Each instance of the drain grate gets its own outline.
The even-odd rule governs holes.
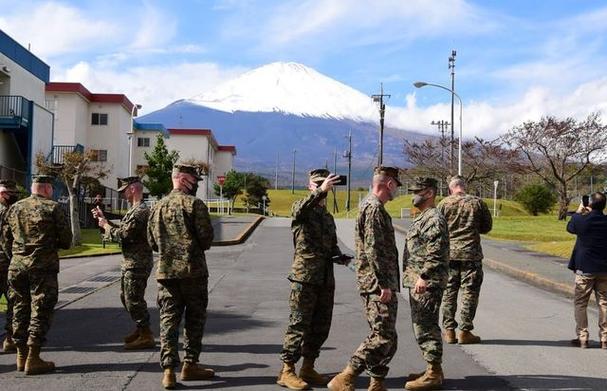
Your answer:
[[[68,294],[76,294],[87,293],[92,291],[96,288],[92,287],[87,287],[73,286],[75,287],[71,287],[61,290],[61,293]]]
[[[87,280],[87,281],[96,282],[111,282],[116,280],[120,277],[118,276],[96,276]]]

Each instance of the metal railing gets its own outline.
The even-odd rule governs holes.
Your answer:
[[[16,96],[2,95],[0,98],[0,119],[4,120],[8,120],[20,126],[26,126],[30,121],[30,101],[21,96]]]
[[[75,145],[54,145],[52,151],[51,155],[49,159],[53,164],[62,164],[64,161],[64,155],[67,153],[73,153],[75,152],[80,153],[84,153],[84,147],[80,144]]]

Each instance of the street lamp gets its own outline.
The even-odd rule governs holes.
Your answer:
[[[451,89],[441,85],[437,84],[418,81],[412,84],[417,88],[421,88],[427,86],[431,86],[439,88],[447,91],[451,93],[458,98],[460,104],[459,129],[458,152],[458,175],[462,175],[462,131],[463,103],[461,97]]]
[[[267,196],[265,195],[262,196],[263,206],[263,214],[265,217],[266,213],[266,206]]]
[[[133,144],[132,140],[134,135],[134,115],[135,109],[139,110],[143,107],[142,106],[141,104],[136,104],[132,106],[131,113],[131,127],[130,132],[127,133],[127,134],[129,138],[129,161],[128,176],[132,176],[132,154]]]

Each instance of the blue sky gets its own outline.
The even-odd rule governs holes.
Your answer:
[[[448,93],[430,88],[416,91],[410,84],[417,80],[449,84],[447,60],[452,48],[457,50],[456,89],[464,100],[468,127],[477,133],[498,132],[518,121],[546,114],[582,116],[589,111],[607,109],[607,44],[607,2],[588,0],[435,1],[411,0],[280,0],[86,1],[1,1],[0,27],[51,65],[51,79],[60,81],[80,81],[94,92],[122,92],[144,106],[143,113],[160,108],[174,100],[200,94],[245,71],[276,60],[301,62],[366,94],[375,93],[383,80],[386,92],[393,94],[390,105],[407,109],[399,115],[413,118],[409,126],[422,128],[431,119],[447,118]]]

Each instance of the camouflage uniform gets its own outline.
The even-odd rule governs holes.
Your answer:
[[[280,360],[287,363],[296,363],[302,355],[306,358],[315,359],[319,356],[321,346],[327,339],[331,325],[335,285],[332,256],[342,255],[337,243],[336,228],[333,217],[324,206],[318,204],[326,194],[318,188],[305,198],[294,203],[292,209],[292,231],[295,251],[291,274],[287,277],[291,282],[291,290],[289,303],[291,311]]]
[[[443,326],[447,329],[454,329],[459,326],[455,319],[457,309],[458,291],[462,289],[462,306],[460,314],[460,330],[473,330],[473,322],[478,304],[480,290],[483,279],[482,261],[483,257],[480,234],[488,233],[492,227],[492,217],[487,205],[479,198],[471,195],[461,194],[456,194],[443,199],[437,207],[447,221],[450,239],[450,245],[449,280],[443,296]]]
[[[445,219],[436,208],[428,208],[418,215],[413,222],[407,233],[403,261],[403,286],[409,288],[410,305],[414,335],[422,351],[424,360],[430,363],[442,363],[442,347],[441,332],[439,324],[439,313],[442,295],[448,279],[448,268],[449,240],[447,226]],[[422,294],[414,293],[415,283],[420,276],[427,281],[428,285],[427,291]]]
[[[10,260],[7,254],[3,251],[0,245],[0,298],[4,295],[7,301],[5,329],[7,335],[12,335],[12,329],[11,325],[12,321],[13,306],[9,299],[8,288],[8,271]],[[9,208],[0,202],[0,243],[2,239],[2,227],[5,225],[4,218]]]
[[[31,346],[39,346],[43,344],[51,323],[54,307],[58,299],[58,285],[57,274],[59,270],[58,248],[70,248],[72,237],[70,227],[63,211],[57,202],[35,195],[31,196],[14,204],[9,210],[6,216],[6,223],[3,228],[4,249],[12,256],[8,274],[10,298],[13,304],[13,338],[18,346],[26,343]]]
[[[206,310],[208,302],[208,271],[204,251],[210,248],[213,238],[213,230],[207,207],[202,200],[178,190],[174,190],[152,208],[148,224],[148,240],[152,249],[160,253],[156,275],[158,286],[158,303],[160,314],[161,364],[162,368],[173,368],[179,365],[178,345],[179,325],[185,311],[184,342],[185,355],[184,362],[197,363],[202,347],[202,340],[206,318]]]
[[[397,295],[393,294],[390,303],[381,303],[379,299],[380,295],[380,289],[391,289],[395,292],[399,290],[399,284],[398,253],[395,242],[395,236],[391,218],[381,201],[375,195],[371,194],[362,203],[355,228],[356,268],[358,286],[367,320],[370,328],[370,333],[358,348],[350,360],[350,365],[357,373],[365,369],[372,378],[384,378],[388,372],[388,365],[396,352],[397,344],[396,322],[398,305]]]
[[[147,241],[147,227],[149,215],[149,210],[145,203],[141,202],[131,208],[123,218],[119,226],[113,226],[105,231],[110,240],[121,243],[124,258],[121,265],[122,274],[121,279],[121,302],[139,328],[149,327],[150,317],[144,295],[148,280],[153,264],[152,251]]]

